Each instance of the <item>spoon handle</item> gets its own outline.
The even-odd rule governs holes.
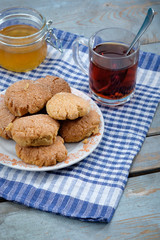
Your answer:
[[[128,54],[132,48],[142,35],[146,30],[151,23],[154,17],[154,10],[151,8],[149,8],[147,14],[141,27],[136,36],[132,42],[129,48],[126,53],[127,56]]]

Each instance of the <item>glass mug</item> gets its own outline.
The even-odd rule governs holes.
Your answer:
[[[8,70],[19,72],[23,72],[31,70],[37,67],[45,58],[47,54],[47,42],[57,49],[62,51],[60,43],[53,32],[53,29],[49,28],[52,23],[51,19],[47,23],[45,18],[39,12],[34,9],[25,7],[13,7],[0,11],[0,66]]]
[[[100,103],[109,106],[114,106],[123,104],[131,99],[133,95],[135,90],[136,80],[136,76],[138,64],[140,43],[139,40],[134,47],[130,52],[129,55],[125,55],[125,54],[134,38],[135,34],[127,30],[119,28],[106,28],[98,31],[89,38],[89,40],[80,37],[73,42],[73,58],[75,62],[81,69],[85,74],[89,75],[89,86],[90,92],[93,98]],[[79,52],[79,47],[81,44],[87,46],[89,49],[89,67],[83,64]]]

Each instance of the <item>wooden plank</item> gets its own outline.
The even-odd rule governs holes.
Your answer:
[[[160,103],[157,108],[157,110],[154,117],[151,125],[147,135],[150,136],[156,135],[160,134]]]
[[[160,55],[160,43],[154,43],[150,44],[141,44],[140,48],[141,50],[146,52],[150,52]]]
[[[145,140],[140,151],[134,160],[132,166],[130,170],[130,176],[138,175],[149,172],[154,172],[160,170],[160,149],[159,145],[160,141],[160,135],[156,136],[150,137],[147,137]]]
[[[79,0],[74,1],[68,0],[35,0],[33,1],[24,0],[20,1],[20,6],[28,6],[36,9],[42,13],[47,19],[52,19],[54,23],[54,27],[67,31],[79,34],[88,37],[101,28],[114,26],[126,28],[131,30],[136,33],[144,19],[148,8],[151,7],[155,8],[156,15],[152,25],[147,31],[142,38],[144,44],[151,43],[159,42],[160,38],[159,31],[156,30],[159,29],[160,16],[156,13],[160,12],[160,4],[159,0],[154,0],[148,1],[144,0],[138,1],[140,0],[129,1],[115,0],[114,2],[110,1],[102,0],[101,1],[97,0],[93,1],[87,0],[83,1]],[[13,6],[17,6],[19,2],[18,0],[5,0],[2,5],[4,9]]]
[[[130,178],[119,205],[110,224],[100,223],[90,223],[64,217],[32,209],[15,203],[5,202],[0,204],[0,240],[14,240],[12,239],[21,240],[21,239],[28,240],[33,239],[40,240],[44,239],[51,240],[82,240],[80,239],[87,240],[117,240],[121,239],[126,240],[132,239],[136,240],[151,239],[160,239],[160,209],[159,205],[160,193],[160,173],[156,173],[138,177]]]
[[[127,187],[112,221],[110,224],[87,223],[31,209],[14,203],[4,202],[0,202],[0,239],[3,240],[35,239],[40,240],[45,239],[50,240],[67,240],[71,239],[78,240],[82,239],[101,240],[133,239],[137,240],[146,239],[160,239],[160,210],[159,206],[160,192],[159,188],[160,176],[160,172],[139,177],[130,178]],[[24,0],[4,0],[1,5],[1,9],[19,5],[32,7],[40,11],[48,19],[52,19],[54,23],[54,27],[88,37],[94,32],[104,27],[117,26],[130,29],[136,33],[145,16],[148,7],[153,7],[156,12],[160,12],[160,4],[159,0],[153,0],[149,1],[143,0],[127,1],[117,0],[108,2],[105,0],[97,0],[93,1],[87,0],[83,1],[79,0],[75,1],[71,0],[36,0],[32,1]],[[140,174],[144,171],[156,170],[159,169],[159,153],[158,148],[159,136],[146,138],[141,150],[134,162],[131,171],[131,176]],[[159,30],[160,14],[156,14],[154,21],[143,37],[141,49],[145,51],[159,53],[159,43],[160,39]],[[160,112],[159,107],[147,136],[155,135],[160,133],[159,120]],[[156,42],[156,44],[147,44]]]

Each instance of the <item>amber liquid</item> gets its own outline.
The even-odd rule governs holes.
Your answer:
[[[1,43],[0,44],[0,65],[5,69],[17,72],[22,72],[31,70],[35,68],[45,59],[47,52],[47,45],[45,41],[46,40],[41,40],[36,43],[30,44],[27,45],[29,46],[23,46],[24,42],[23,40],[19,40],[18,45],[21,45],[17,47],[14,46],[15,41],[12,38],[9,43],[10,45],[8,46]],[[0,34],[2,34],[6,36],[15,37],[23,37],[31,35],[39,31],[38,30],[38,29],[28,25],[12,25],[0,30]],[[27,44],[28,43],[26,41],[25,44]],[[30,41],[29,43],[31,43],[31,39]]]
[[[92,60],[90,63],[89,73],[90,77],[90,88],[93,93],[100,97],[114,100],[124,98],[129,95],[133,92],[135,88],[136,78],[136,74],[137,66],[138,62],[135,63],[129,62],[128,63],[126,58],[124,64],[119,64],[124,66],[126,63],[126,69],[125,67],[121,68],[115,60],[114,69],[106,68],[103,63],[103,68],[101,62],[98,62],[98,58],[96,58],[96,63],[94,60],[94,56]],[[120,58],[125,56],[125,52],[126,52],[128,48],[124,45],[120,44],[105,43],[103,44],[97,45],[94,49],[94,51],[100,55],[112,58],[116,58],[116,57]],[[121,61],[124,61],[123,57]]]

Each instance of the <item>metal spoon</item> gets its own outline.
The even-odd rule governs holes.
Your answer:
[[[147,14],[143,23],[141,27],[136,36],[132,42],[129,48],[126,53],[126,55],[128,55],[130,51],[139,39],[149,26],[151,23],[154,17],[154,10],[151,8],[149,8]]]

